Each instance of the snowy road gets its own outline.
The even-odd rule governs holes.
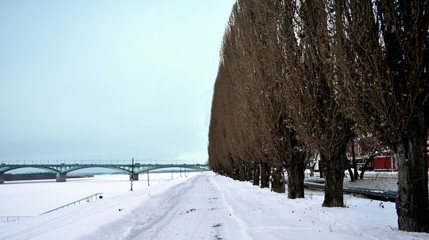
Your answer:
[[[231,214],[230,207],[225,201],[219,189],[207,175],[200,174],[179,185],[176,185],[161,194],[153,196],[151,199],[132,211],[129,216],[115,222],[108,224],[93,234],[84,237],[88,239],[185,239],[223,239],[227,236],[232,239],[243,239],[250,238],[242,231],[238,231],[237,223],[239,220],[235,219]]]
[[[205,172],[186,178],[165,179],[155,182],[149,187],[145,186],[143,181],[137,181],[134,192],[122,190],[127,180],[107,182],[108,186],[116,186],[121,188],[105,194],[105,199],[84,204],[48,214],[17,222],[0,224],[0,239],[100,239],[215,239],[327,239],[332,240],[341,239],[429,239],[429,234],[400,232],[397,228],[397,219],[394,203],[377,201],[345,195],[346,208],[322,208],[323,192],[307,190],[305,199],[288,199],[286,194],[279,194],[254,186],[247,182],[240,182],[209,172]],[[75,187],[88,188],[91,182],[83,181]],[[43,187],[43,184],[34,184],[30,187]]]
[[[211,180],[203,175],[199,175],[176,190],[171,202],[165,208],[166,214],[153,224],[139,234],[135,239],[223,239],[227,237],[234,239],[244,239],[248,235],[242,230],[240,231],[238,224],[239,220],[230,214],[230,207],[224,199],[220,190]]]

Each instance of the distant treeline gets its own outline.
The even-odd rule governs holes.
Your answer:
[[[56,173],[29,173],[27,174],[4,174],[4,180],[7,181],[27,180],[37,180],[52,179],[56,179]],[[66,178],[77,178],[92,177],[95,175],[85,174],[71,174],[66,176],[68,177]]]

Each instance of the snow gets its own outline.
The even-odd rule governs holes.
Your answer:
[[[0,186],[0,216],[35,216],[14,222],[0,223],[0,239],[161,239],[331,239],[429,239],[429,234],[404,232],[398,230],[396,212],[394,203],[371,200],[350,195],[345,195],[346,208],[322,208],[323,192],[307,190],[305,199],[288,199],[286,194],[273,193],[268,189],[262,189],[247,182],[240,182],[210,172],[188,173],[188,177],[179,177],[178,172],[172,177],[170,173],[150,174],[150,187],[144,175],[140,175],[140,181],[134,181],[134,191],[130,191],[130,183],[126,175],[99,176],[83,179],[71,179],[64,183],[57,183],[53,181],[31,181],[9,182]],[[103,191],[103,198],[42,215],[38,214],[92,194]]]

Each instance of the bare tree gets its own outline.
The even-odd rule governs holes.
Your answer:
[[[320,170],[325,174],[325,197],[323,207],[343,207],[343,194],[344,162],[347,143],[351,137],[350,123],[343,115],[340,107],[336,102],[336,93],[331,85],[335,77],[335,70],[331,50],[331,42],[327,24],[326,7],[323,1],[299,1],[294,16],[293,32],[287,37],[293,39],[285,41],[288,45],[287,53],[291,56],[287,58],[288,73],[287,82],[288,112],[292,118],[291,124],[295,130],[299,140],[303,141],[308,148],[317,149],[320,154],[322,168]]]
[[[243,40],[243,23],[239,21],[238,7],[236,3],[233,9],[224,37],[221,54],[221,60],[215,85],[212,107],[212,113],[209,136],[209,155],[212,160],[212,155],[215,156],[222,154],[222,158],[226,159],[230,168],[227,175],[237,179],[244,180],[252,168],[255,173],[260,173],[258,166],[259,160],[263,154],[261,148],[261,134],[267,134],[261,130],[261,125],[257,114],[262,114],[257,110],[259,102],[254,102],[254,91],[249,91],[251,84],[254,80],[254,75],[251,70],[255,63],[245,60],[243,44],[247,43]],[[219,162],[222,162],[226,160],[217,159],[212,161]],[[255,182],[259,182],[259,174],[258,175]],[[261,187],[266,187],[263,183]]]
[[[221,56],[221,62],[216,82],[212,108],[212,121],[209,136],[209,149],[210,159],[214,161],[211,155],[228,159],[226,166],[231,167],[229,175],[235,175],[235,168],[253,169],[254,176],[254,183],[259,182],[259,173],[261,177],[261,187],[268,187],[268,176],[272,173],[272,190],[278,192],[285,192],[283,171],[285,166],[288,172],[288,196],[292,198],[304,196],[303,183],[305,164],[305,150],[296,137],[296,133],[291,127],[285,101],[288,100],[285,95],[285,75],[284,46],[280,40],[281,28],[291,28],[291,22],[285,20],[286,14],[293,15],[293,9],[286,10],[284,1],[245,0],[237,2],[233,9],[224,38]],[[217,162],[224,162],[220,158]]]
[[[425,1],[408,1],[404,0],[392,1],[383,0],[349,1],[332,1],[332,22],[333,30],[336,40],[334,49],[336,66],[340,75],[336,86],[343,106],[343,112],[356,122],[355,129],[363,133],[372,132],[381,143],[391,147],[398,154],[398,197],[396,205],[398,216],[399,229],[407,231],[429,231],[428,192],[428,180],[426,150],[427,131],[429,122],[429,79],[428,68],[429,48],[428,25],[429,3]]]

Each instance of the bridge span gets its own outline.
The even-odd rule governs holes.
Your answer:
[[[51,172],[56,173],[56,182],[65,182],[67,173],[82,169],[95,168],[104,168],[109,169],[116,170],[128,173],[130,176],[130,180],[138,180],[139,174],[141,173],[148,172],[154,170],[168,168],[178,168],[198,170],[204,170],[208,169],[208,164],[185,164],[187,163],[179,164],[144,164],[140,163],[124,164],[105,164],[101,163],[97,164],[76,164],[78,163],[70,164],[65,163],[55,164],[10,164],[2,163],[0,166],[0,184],[4,184],[4,174],[9,171],[22,168],[33,168],[45,170]]]

